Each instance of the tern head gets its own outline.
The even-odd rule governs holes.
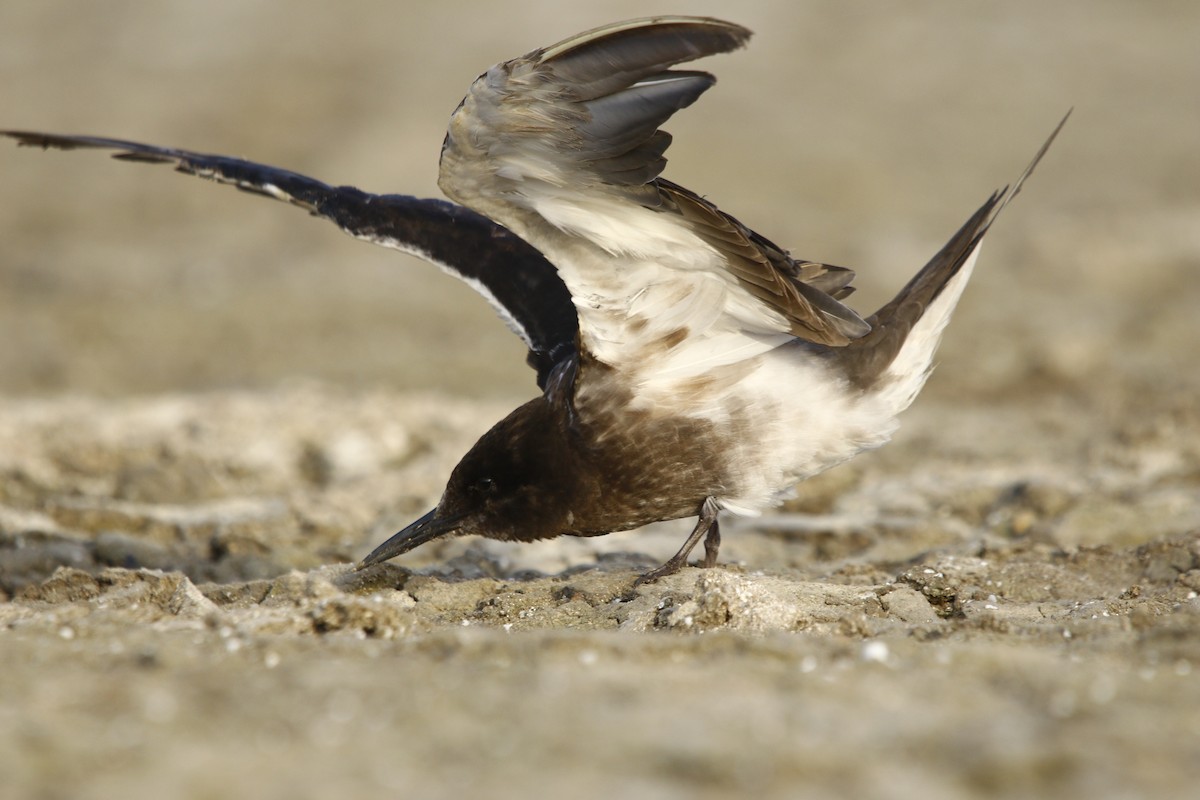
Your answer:
[[[577,455],[564,416],[543,396],[520,407],[486,433],[455,467],[437,506],[383,543],[360,563],[359,569],[393,558],[427,542],[447,536],[473,534],[504,541],[531,541],[572,533],[573,506],[579,499]]]

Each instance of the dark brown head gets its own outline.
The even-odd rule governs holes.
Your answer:
[[[486,433],[455,467],[438,506],[386,541],[361,562],[359,569],[393,558],[431,540],[449,535],[474,534],[500,540],[530,541],[558,536],[571,531],[572,505],[578,499],[579,469],[562,412],[542,396],[520,407]]]

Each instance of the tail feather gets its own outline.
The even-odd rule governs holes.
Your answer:
[[[956,304],[982,240],[1003,209],[1016,197],[1071,115],[1069,110],[1044,143],[1015,183],[992,194],[936,254],[900,291],[895,297],[866,320],[873,330],[837,351],[838,362],[851,382],[862,389],[872,386],[899,357],[917,326],[930,329],[922,330],[921,355],[927,368],[941,332]],[[937,304],[936,319],[927,319],[927,312]],[[954,283],[954,290],[942,299],[942,293]],[[905,364],[905,372],[920,366]]]

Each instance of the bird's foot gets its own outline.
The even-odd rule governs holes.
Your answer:
[[[707,497],[702,505],[696,526],[678,552],[662,565],[640,576],[634,583],[634,588],[650,583],[677,572],[687,565],[687,557],[704,536],[705,556],[701,566],[708,568],[716,565],[721,536],[719,532],[718,513],[719,509],[714,497]]]

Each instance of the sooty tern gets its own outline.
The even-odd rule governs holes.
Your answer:
[[[475,81],[451,118],[441,154],[439,185],[456,203],[398,195],[374,195],[244,160],[104,138],[4,131],[25,146],[113,149],[118,159],[173,164],[177,170],[299,205],[358,238],[421,256],[476,288],[525,341],[542,393],[496,423],[454,468],[438,506],[380,545],[358,565],[362,569],[449,534],[475,534],[506,541],[600,535],[662,520],[698,516],[696,526],[676,555],[639,580],[653,580],[679,570],[702,538],[706,567],[715,564],[720,543],[718,513],[755,514],[771,506],[794,484],[887,441],[928,377],[936,345],[973,269],[982,238],[1048,149],[1065,117],[1014,184],[993,194],[892,300],[865,319],[843,304],[855,273],[845,268],[799,260],[700,196],[661,177],[670,136],[659,127],[716,83],[706,72],[672,69],[679,64],[742,47],[751,33],[738,25],[703,17],[654,17],[603,26],[492,67]]]

